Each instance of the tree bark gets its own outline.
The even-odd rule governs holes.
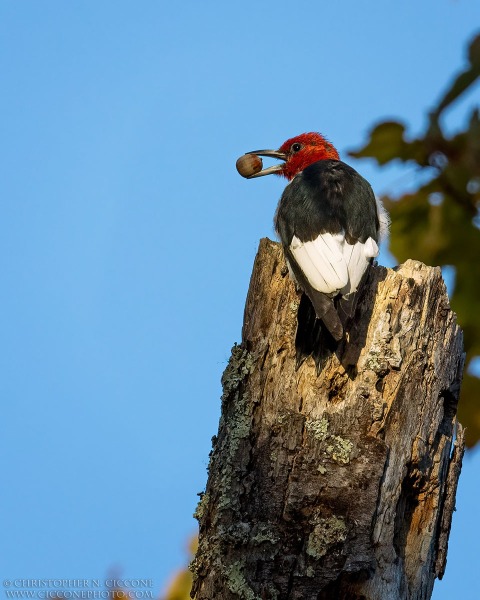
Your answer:
[[[241,345],[235,346],[223,377],[222,410],[218,435],[213,440],[208,482],[195,513],[200,523],[199,549],[191,567],[195,575],[192,596],[199,600],[415,599],[430,599],[435,578],[444,574],[449,532],[463,453],[463,431],[455,417],[464,358],[461,331],[449,306],[440,270],[411,260],[394,270],[372,266],[344,342],[326,362],[318,376],[311,357],[296,371],[295,342],[297,310],[300,296],[288,276],[280,245],[264,238],[256,258],[246,304]]]

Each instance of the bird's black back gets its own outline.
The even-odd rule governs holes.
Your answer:
[[[333,234],[345,231],[347,243],[365,242],[370,236],[377,242],[379,225],[375,196],[369,183],[353,168],[341,161],[335,160],[321,160],[310,165],[297,175],[285,189],[279,203],[275,219],[275,227],[283,244],[289,246],[294,235],[303,242],[312,241],[320,234],[328,232]]]

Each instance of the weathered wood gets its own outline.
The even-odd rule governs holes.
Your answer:
[[[197,509],[200,531],[199,549],[192,566],[195,577],[193,592],[197,600],[316,599],[429,599],[436,576],[443,576],[447,544],[463,450],[463,435],[455,417],[463,363],[462,335],[449,306],[440,270],[410,260],[395,270],[379,267],[371,268],[354,321],[347,331],[348,341],[329,359],[318,377],[312,358],[307,360],[296,372],[294,343],[299,296],[289,278],[279,244],[263,239],[257,255],[246,304],[241,346],[235,346],[223,377],[222,409],[218,437],[214,438],[206,490]],[[459,430],[455,452],[451,450],[457,426]]]

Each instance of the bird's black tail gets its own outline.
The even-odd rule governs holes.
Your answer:
[[[321,371],[328,357],[337,349],[339,342],[335,339],[321,320],[317,318],[315,308],[307,295],[303,292],[300,302],[297,315],[297,329],[295,342],[296,350],[296,368],[298,369],[305,360],[311,355],[315,362],[317,374]]]

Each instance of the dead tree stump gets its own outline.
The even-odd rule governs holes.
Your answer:
[[[463,432],[455,417],[463,364],[462,334],[449,305],[440,270],[410,260],[395,270],[377,267],[371,269],[345,342],[317,375],[313,359],[308,359],[296,372],[294,343],[299,296],[288,276],[280,246],[265,238],[259,245],[246,304],[241,345],[235,346],[223,377],[222,411],[218,435],[213,440],[208,482],[196,512],[200,525],[199,550],[192,564],[194,583],[192,594],[197,600],[430,599],[435,578],[443,576],[448,538],[463,450]]]

